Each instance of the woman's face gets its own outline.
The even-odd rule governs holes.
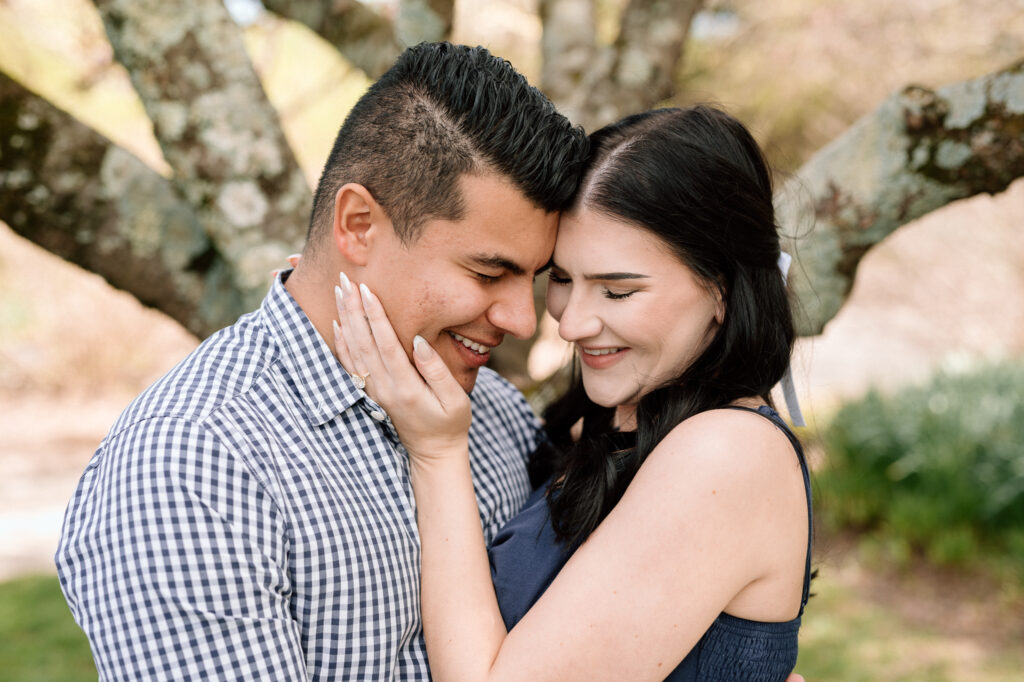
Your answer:
[[[547,295],[547,308],[559,324],[559,336],[573,344],[581,361],[583,385],[591,401],[606,407],[617,407],[616,421],[622,427],[631,425],[637,399],[665,381],[679,375],[708,345],[725,313],[720,297],[675,256],[668,246],[650,232],[592,211],[584,210],[561,217]]]

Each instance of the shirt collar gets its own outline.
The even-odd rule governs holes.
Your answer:
[[[283,283],[292,270],[286,270],[276,278],[260,309],[269,333],[279,350],[285,378],[309,421],[318,426],[331,420],[366,397],[356,388],[351,378],[338,361],[299,305],[285,288]]]

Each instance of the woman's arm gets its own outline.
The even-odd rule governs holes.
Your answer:
[[[437,679],[664,679],[724,609],[751,586],[789,570],[803,571],[803,552],[791,548],[806,546],[806,514],[800,470],[784,437],[758,417],[729,411],[703,413],[676,428],[651,454],[617,506],[567,563],[550,587],[516,627],[506,636],[494,592],[471,480],[467,447],[468,399],[429,346],[420,339],[413,354],[418,374],[411,366],[373,294],[348,291],[342,306],[339,355],[349,371],[370,375],[366,388],[388,411],[409,451],[422,550],[422,604],[425,635],[432,669]],[[801,591],[798,579],[791,599],[774,606],[783,621],[796,615]],[[783,559],[794,553],[799,560],[791,567]],[[795,497],[798,504],[785,504],[786,497]]]

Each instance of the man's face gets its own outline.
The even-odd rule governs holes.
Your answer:
[[[491,350],[500,343],[506,333],[523,339],[532,336],[536,327],[532,282],[536,273],[546,265],[552,253],[558,216],[537,207],[506,179],[498,174],[463,175],[459,181],[466,210],[459,221],[427,220],[414,240],[403,245],[393,230],[381,230],[362,278],[378,296],[406,351],[411,353],[413,336],[420,334],[440,355],[466,392],[472,390],[479,368],[487,362]]]

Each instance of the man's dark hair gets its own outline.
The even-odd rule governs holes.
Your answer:
[[[458,182],[462,174],[490,171],[504,175],[533,203],[549,212],[567,208],[576,190],[587,147],[586,134],[556,111],[552,103],[509,64],[482,48],[440,43],[425,43],[406,49],[394,65],[358,100],[340,129],[316,190],[308,237],[310,244],[332,224],[336,192],[349,181],[363,185],[386,211],[399,237],[406,242],[414,239],[423,223],[430,219],[460,220],[465,209]]]

